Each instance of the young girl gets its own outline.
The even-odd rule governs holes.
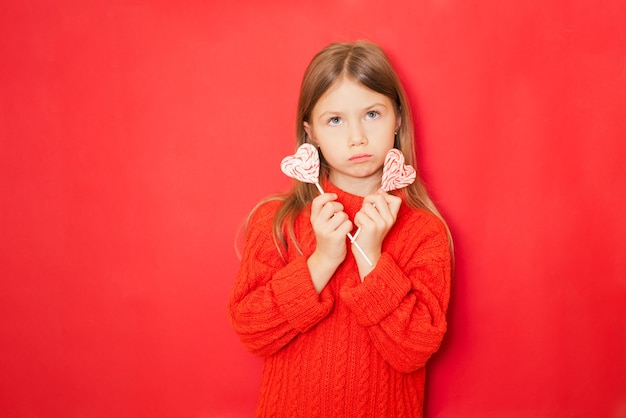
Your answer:
[[[409,106],[401,83],[383,51],[371,42],[332,43],[316,55],[305,72],[298,103],[296,148],[305,142],[317,146],[321,162],[320,181],[325,193],[321,195],[313,184],[296,182],[289,194],[262,201],[250,215],[239,272],[229,303],[229,319],[247,350],[265,358],[256,417],[422,417],[426,362],[439,346],[446,330],[446,312],[450,292],[452,245],[447,226],[428,195],[420,179],[403,189],[388,194],[381,190],[382,169],[387,152],[394,147],[403,152],[407,163],[415,166],[414,135]],[[346,236],[360,228],[356,241],[373,265],[369,264]]]

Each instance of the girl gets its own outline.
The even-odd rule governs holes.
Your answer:
[[[408,187],[388,194],[380,189],[385,154],[394,147],[402,151],[408,164],[416,165],[413,128],[407,97],[385,53],[373,43],[361,42],[331,44],[317,54],[307,68],[301,87],[297,116],[297,147],[306,142],[317,146],[321,162],[320,182],[326,193],[320,195],[313,184],[296,182],[288,194],[262,201],[249,217],[241,263],[229,304],[229,319],[247,350],[265,358],[256,417],[422,417],[426,362],[439,346],[446,330],[446,312],[450,291],[452,247],[447,226],[428,195],[420,179]],[[369,265],[345,236],[361,228],[356,240],[373,265]]]

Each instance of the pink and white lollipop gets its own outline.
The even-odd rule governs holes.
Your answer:
[[[318,151],[314,146],[308,143],[304,143],[298,148],[295,154],[285,157],[281,162],[281,170],[288,176],[303,182],[315,184],[321,194],[325,193],[319,184],[319,177],[320,163]]]
[[[383,169],[382,182],[382,189],[387,192],[405,187],[413,183],[416,178],[416,171],[412,166],[404,164],[405,160],[404,156],[400,150],[393,148],[388,153],[386,156]]]
[[[285,157],[281,162],[281,170],[288,176],[303,182],[315,184],[322,195],[325,192],[319,183],[319,177],[320,163],[318,151],[312,144],[305,143],[298,148],[295,154]],[[356,236],[354,238],[349,232],[347,235],[351,242],[357,249],[371,267],[373,264],[369,259],[360,246],[355,242]]]

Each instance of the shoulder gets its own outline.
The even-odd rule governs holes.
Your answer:
[[[245,235],[248,240],[252,236],[265,235],[269,233],[271,236],[272,224],[275,216],[284,201],[280,196],[272,196],[263,200],[255,206],[251,210],[244,222]]]
[[[413,208],[403,204],[396,220],[396,242],[400,243],[404,246],[408,246],[422,250],[439,248],[448,252],[449,248],[448,230],[444,222],[439,217],[425,209],[419,208]]]
[[[398,214],[397,220],[397,224],[406,230],[410,230],[413,234],[421,231],[425,233],[433,232],[446,233],[446,227],[443,221],[437,216],[428,210],[421,208],[413,208],[403,203],[402,207]]]
[[[267,251],[271,252],[275,251],[275,247],[273,231],[273,221],[277,212],[281,206],[283,201],[280,197],[271,196],[263,200],[254,207],[253,207],[244,222],[243,229],[243,253],[242,260],[251,256],[255,258],[260,258],[260,252]]]
[[[271,221],[278,210],[282,205],[285,199],[280,196],[273,196],[265,199],[256,205],[252,210],[249,217],[250,223],[263,222],[269,220]]]

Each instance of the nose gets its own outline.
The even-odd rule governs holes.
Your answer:
[[[365,131],[360,123],[355,123],[351,125],[349,143],[350,146],[354,146],[367,144],[367,139]]]

